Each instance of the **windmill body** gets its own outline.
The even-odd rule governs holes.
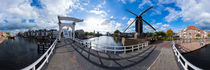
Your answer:
[[[136,33],[139,33],[137,34],[142,35],[143,31],[143,21],[139,19],[142,19],[142,17],[137,17],[137,19],[135,23],[135,27],[136,25],[135,29]]]
[[[136,16],[135,20],[129,25],[127,27],[124,32],[135,22],[135,32],[136,30],[135,38],[138,38],[143,37],[143,22],[144,22],[149,25],[152,29],[156,31],[157,30],[146,21],[142,18],[142,15],[147,11],[153,7],[151,7],[142,12],[139,16],[132,12],[128,10],[127,11],[132,14]]]

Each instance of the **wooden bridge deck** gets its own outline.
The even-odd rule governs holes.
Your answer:
[[[49,63],[45,69],[48,70],[147,70],[152,64],[156,59],[160,53],[161,47],[147,47],[139,51],[132,52],[125,54],[118,54],[118,55],[102,53],[94,50],[82,47],[81,46],[80,44],[70,41],[72,40],[66,39],[57,44],[55,53],[54,54],[49,62]],[[153,66],[156,65],[155,63]],[[166,57],[165,59],[167,60]],[[160,70],[162,69],[157,69]],[[162,61],[164,61],[163,59]],[[152,67],[151,69],[153,69]],[[162,70],[164,70],[163,68]]]

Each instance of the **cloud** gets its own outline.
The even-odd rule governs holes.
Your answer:
[[[176,2],[176,0],[158,0],[158,5],[163,4],[168,4]]]
[[[90,13],[94,13],[102,16],[106,16],[108,14],[104,11],[100,10],[90,10]]]
[[[132,3],[136,1],[137,0],[129,0],[130,3]]]
[[[0,31],[4,31],[3,32],[7,31],[14,32],[14,33],[17,31],[22,31],[30,29],[38,29],[45,28],[47,29],[58,28],[57,22],[57,17],[58,15],[67,16],[67,14],[72,13],[70,12],[74,9],[81,9],[82,7],[78,0],[55,0],[57,1],[51,0],[39,0],[41,1],[36,3],[42,3],[38,5],[42,7],[40,8],[35,6],[37,5],[32,5],[30,4],[34,1],[28,0],[6,0],[0,2],[0,19],[1,17],[0,22],[1,26],[0,27]],[[32,21],[30,20],[34,20],[34,23],[32,23],[28,22],[28,21]],[[23,23],[22,22],[23,18],[27,22]],[[5,23],[4,20],[7,20],[8,22],[9,23]]]
[[[134,18],[130,18],[128,22],[127,21],[127,25],[129,25],[136,19]],[[134,23],[129,27],[135,26],[135,21]]]
[[[165,17],[165,19],[168,23],[169,22],[176,20],[180,17],[181,17],[181,13],[180,12],[175,10],[175,9],[167,7],[166,9],[165,7],[165,10],[169,11],[169,15]]]
[[[165,31],[170,28],[170,25],[169,24],[157,23],[156,24],[152,24],[153,27],[158,31]],[[154,32],[154,30],[148,25],[144,25],[144,29],[146,29],[146,31],[150,32]]]
[[[209,22],[210,16],[210,9],[208,7],[210,6],[209,2],[210,4],[210,1],[208,0],[198,0],[200,1],[194,0],[188,0],[190,1],[182,0],[159,0],[158,3],[160,5],[162,4],[166,4],[175,3],[176,7],[180,8],[180,10],[179,11],[174,9],[175,8],[171,8],[167,7],[165,10],[169,11],[169,15],[165,17],[165,20],[168,22],[174,21],[181,17],[183,21],[187,22],[194,23],[200,27],[201,29],[208,30],[210,31],[210,20]]]
[[[167,24],[165,24],[161,26],[165,27],[169,27],[171,25]]]
[[[99,32],[105,34],[107,32],[111,32],[112,34],[115,30],[119,29],[117,30],[123,30],[121,29],[122,27],[121,23],[117,22],[113,20],[111,20],[111,21],[106,19],[102,17],[103,18],[98,18],[90,17],[88,18],[84,21],[84,25],[76,26],[76,29],[84,29],[84,31],[93,32],[94,31]]]
[[[137,1],[135,0],[117,0],[123,3],[124,4],[126,4],[128,2],[132,3]]]
[[[125,4],[126,4],[126,0],[118,0],[120,1]]]
[[[177,1],[177,5],[180,9],[181,7],[181,13],[180,11],[182,18],[182,20],[192,22],[194,22],[203,29],[210,30],[210,20],[209,22],[210,16],[210,8],[207,7],[210,7],[210,1],[208,0],[198,0],[200,1],[194,0],[187,1],[183,0],[177,0],[176,3]]]
[[[143,8],[144,4],[145,5],[153,6],[152,2],[149,0],[142,0],[142,3],[139,4],[139,8]]]
[[[106,17],[107,16],[107,12],[103,10],[101,10],[106,3],[106,1],[104,0],[104,1],[100,3],[92,10],[90,10],[90,13],[93,13],[99,15],[103,17]]]
[[[122,19],[123,20],[127,20],[128,19],[125,15]]]

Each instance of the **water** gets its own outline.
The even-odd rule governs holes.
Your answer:
[[[210,70],[210,45],[206,45],[208,46],[204,46],[204,47],[200,49],[189,53],[183,54],[184,57],[190,62],[196,66],[204,69]]]
[[[4,42],[0,45],[0,70],[18,70],[27,66],[31,64],[38,59],[41,55],[42,54],[38,54],[37,48],[37,44],[36,44],[35,40],[31,40],[22,38],[17,38],[16,36],[16,39],[9,39]]]
[[[118,47],[118,50],[120,48],[124,48],[120,46],[122,46],[121,40],[110,36],[99,36],[101,37],[96,37],[84,40],[82,41],[87,42],[89,42],[87,43],[91,42],[91,45],[97,45],[98,48],[107,47],[107,48],[113,46]],[[99,50],[101,49],[91,48],[94,49]]]

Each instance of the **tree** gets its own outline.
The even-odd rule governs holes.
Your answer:
[[[144,34],[146,35],[144,36],[148,37],[152,37],[153,35],[153,33],[148,32]]]
[[[10,36],[10,32],[6,32],[6,36]]]
[[[155,32],[155,36],[162,37],[164,37],[166,35],[165,32],[161,31],[157,32]]]
[[[208,37],[210,37],[210,34],[208,34]]]
[[[23,33],[22,32],[18,32],[17,36],[18,35],[19,36],[23,36]]]
[[[201,35],[200,34],[196,34],[196,37],[200,37]]]
[[[166,33],[166,36],[171,37],[173,34],[173,30],[172,29],[168,29]]]
[[[115,30],[114,33],[122,33],[118,30]]]

